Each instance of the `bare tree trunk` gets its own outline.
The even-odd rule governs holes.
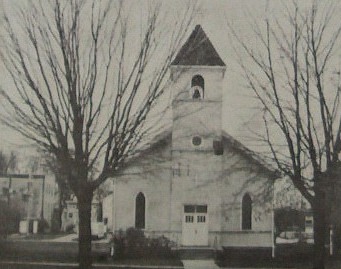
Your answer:
[[[79,268],[84,269],[88,269],[92,268],[91,243],[91,206],[93,194],[92,191],[80,191],[77,197],[78,200],[79,218]]]
[[[326,227],[325,200],[325,196],[324,192],[320,190],[315,190],[315,202],[313,206],[314,231],[314,262],[313,269],[324,269],[325,251]]]

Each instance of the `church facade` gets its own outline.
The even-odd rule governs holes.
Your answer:
[[[217,248],[226,247],[271,247],[273,243],[273,228],[272,189],[275,172],[255,154],[222,130],[222,110],[223,84],[226,68],[225,64],[202,29],[198,24],[172,63],[170,70],[172,82],[172,109],[173,113],[172,128],[155,137],[151,145],[136,157],[129,161],[114,180],[114,186],[111,230],[116,231],[134,227],[143,229],[146,235],[151,236],[163,235],[175,242],[177,246],[204,246]]]

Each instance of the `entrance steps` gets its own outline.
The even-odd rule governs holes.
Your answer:
[[[184,267],[184,269],[219,269],[219,268],[214,262],[214,260],[182,260]]]
[[[181,247],[177,249],[177,251],[181,260],[208,260],[213,259],[215,258],[215,254],[216,252],[214,248],[206,247]]]

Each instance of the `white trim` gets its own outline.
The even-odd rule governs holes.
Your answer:
[[[204,69],[221,70],[226,70],[226,66],[215,66],[199,65],[170,65],[170,68],[173,69],[189,69],[196,70],[194,69],[200,70]]]
[[[117,211],[116,207],[117,207],[116,199],[116,195],[117,181],[115,177],[113,180],[113,217],[112,224],[113,228],[112,226],[113,233],[116,230],[117,226],[116,218],[117,212],[115,211]]]
[[[274,209],[275,205],[274,198],[275,194],[273,193],[275,192],[274,187],[274,182],[272,185],[272,208],[271,217],[272,225],[271,223],[272,234],[271,238],[272,242],[272,258],[275,258],[275,218]]]

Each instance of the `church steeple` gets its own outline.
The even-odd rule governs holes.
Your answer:
[[[215,152],[216,145],[221,139],[222,103],[222,87],[226,65],[220,57],[200,25],[197,25],[173,61],[171,67],[171,77],[174,83],[173,88],[173,99],[172,104],[173,116],[172,143],[173,157],[177,160],[177,153],[181,154],[185,152],[189,154],[193,151],[210,152]]]
[[[217,52],[200,25],[197,25],[185,43],[182,47],[172,63],[172,65],[198,66],[225,66],[225,64],[218,54]]]

